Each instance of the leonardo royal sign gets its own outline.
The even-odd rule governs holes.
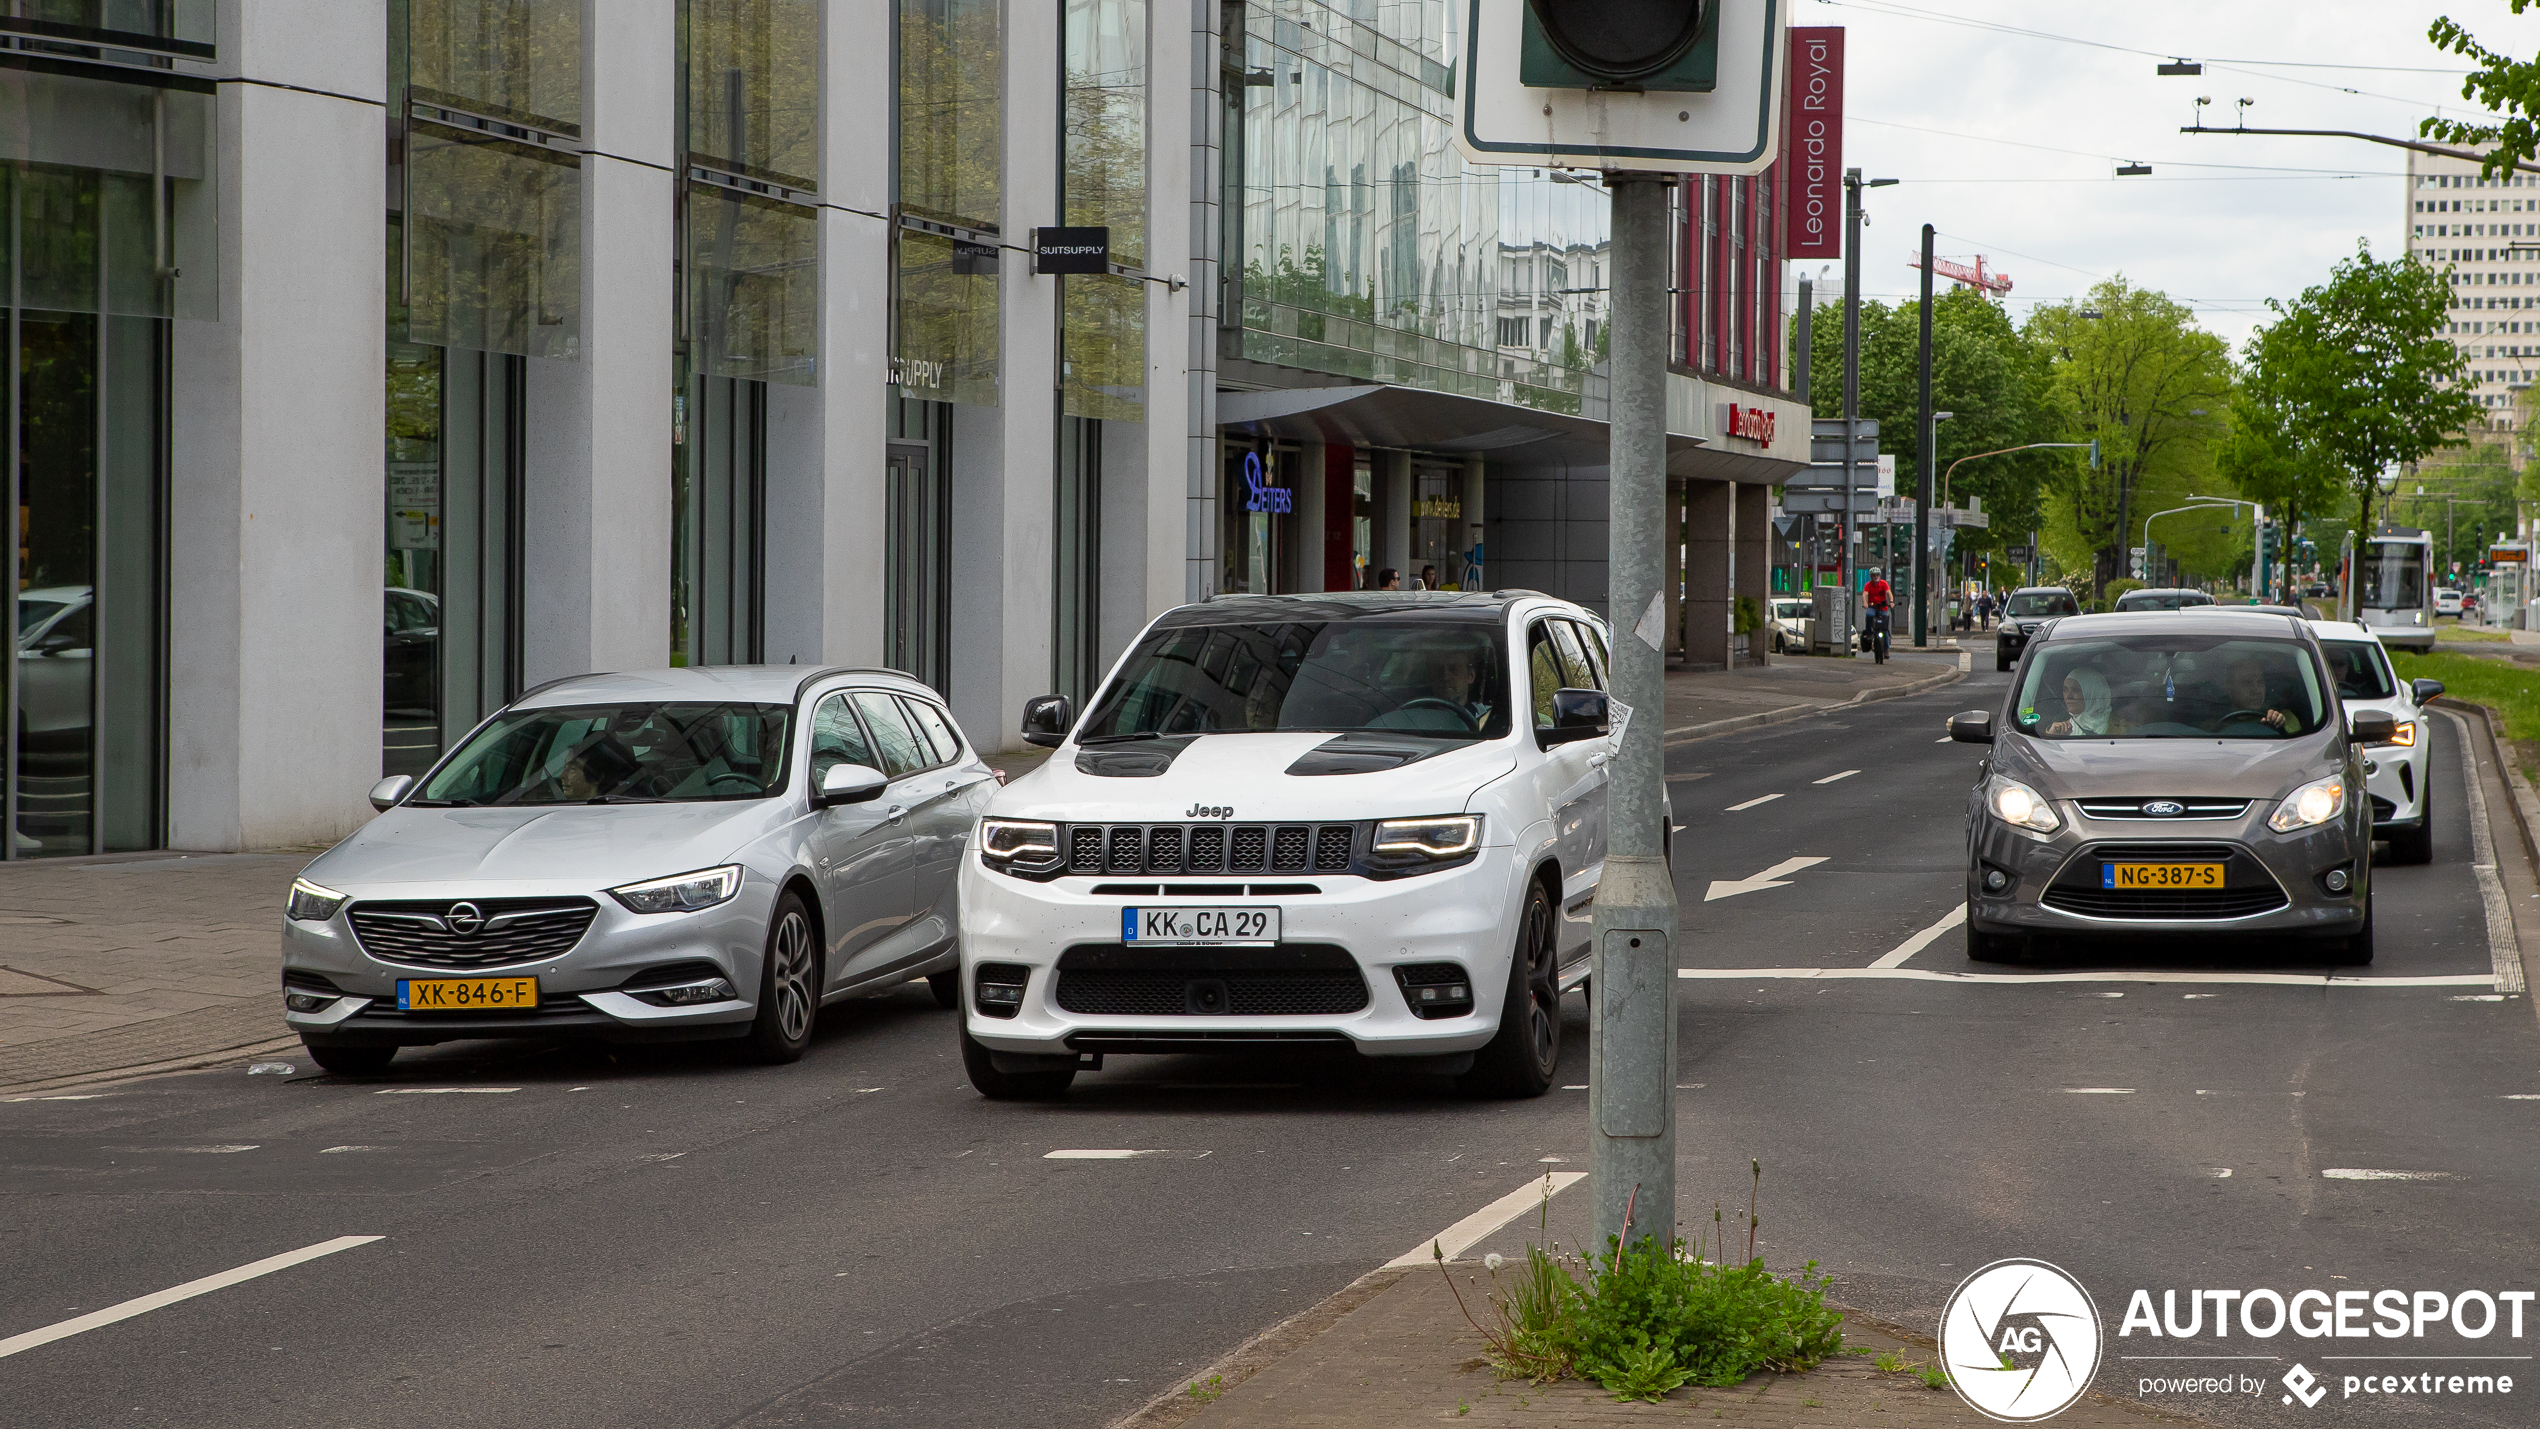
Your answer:
[[[1793,27],[1791,35],[1790,108],[1786,142],[1793,164],[1788,191],[1787,231],[1791,259],[1835,259],[1841,257],[1844,28],[1840,27]]]
[[[1776,414],[1767,409],[1733,404],[1723,404],[1723,429],[1726,435],[1750,440],[1766,446],[1773,442],[1776,425]]]

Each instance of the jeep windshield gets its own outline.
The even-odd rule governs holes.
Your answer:
[[[2226,738],[2287,739],[2321,730],[2329,708],[2319,671],[2303,646],[2293,641],[2170,634],[2048,642],[2031,664],[2017,702],[2017,729],[2030,736],[2055,739]]]
[[[1352,620],[1172,627],[1151,631],[1132,652],[1075,732],[1080,744],[1162,735],[1293,731],[1336,732],[1372,731],[1461,740],[1500,739],[1511,727],[1503,631],[1494,624],[1430,621]]]

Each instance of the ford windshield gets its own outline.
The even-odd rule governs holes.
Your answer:
[[[1076,731],[1080,745],[1161,735],[1293,731],[1341,732],[1374,731],[1452,739],[1497,739],[1511,728],[1504,636],[1495,624],[1354,620],[1173,627],[1151,631],[1132,652]]]
[[[2291,641],[2170,634],[2049,642],[2030,665],[2016,705],[2018,730],[2030,736],[2055,739],[2216,738],[2286,739],[2317,732],[2328,718],[2328,702],[2319,672],[2304,646]]]

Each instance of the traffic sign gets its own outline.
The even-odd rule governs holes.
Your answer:
[[[1458,145],[1477,164],[1648,172],[1754,174],[1777,158],[1787,51],[1786,0],[1469,0]],[[1707,49],[1712,75],[1707,93],[1697,89]]]

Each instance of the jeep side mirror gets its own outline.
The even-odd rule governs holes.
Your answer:
[[[1032,698],[1026,702],[1021,719],[1021,732],[1026,742],[1039,747],[1058,747],[1063,741],[1075,722],[1072,704],[1066,696],[1053,694]]]
[[[864,765],[840,762],[823,771],[814,799],[815,806],[822,807],[870,801],[880,795],[887,786],[887,778],[879,771]]]
[[[368,798],[375,810],[385,812],[397,804],[406,794],[415,782],[411,776],[400,775],[384,778],[375,783],[369,791]]]
[[[2357,742],[2368,744],[2389,742],[2396,737],[2397,728],[2395,719],[2386,712],[2365,710],[2352,713],[2349,723],[2350,735]]]
[[[1951,716],[1946,723],[1947,736],[1953,741],[1966,743],[1991,744],[1995,741],[1994,712],[1987,710],[1970,710]]]
[[[2411,689],[2415,703],[2422,706],[2445,693],[2445,686],[2442,681],[2428,678],[2421,678],[2411,681]]]
[[[1604,692],[1590,689],[1564,688],[1555,691],[1553,698],[1553,724],[1536,728],[1536,737],[1539,748],[1603,737],[1609,730],[1609,698]]]

